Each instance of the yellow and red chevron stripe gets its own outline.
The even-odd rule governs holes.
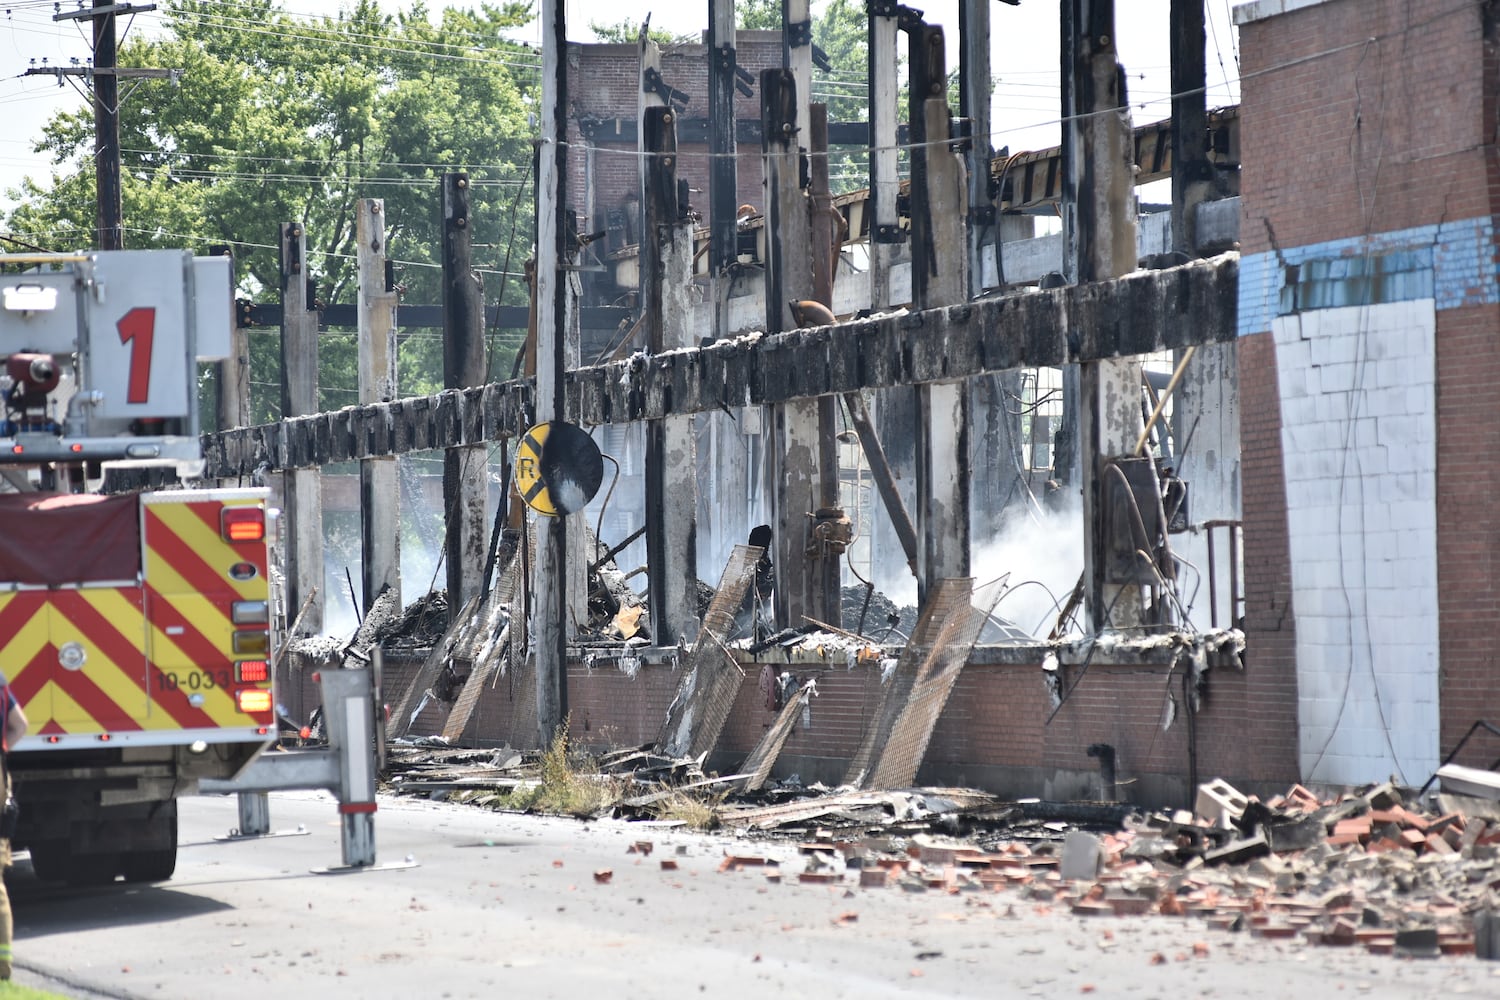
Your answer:
[[[163,493],[144,496],[142,510],[145,549],[146,613],[151,664],[166,688],[153,694],[167,702],[184,699],[198,701],[198,708],[219,726],[272,722],[272,712],[242,713],[237,705],[235,692],[246,687],[266,687],[270,684],[234,685],[233,637],[237,628],[229,614],[235,601],[266,601],[268,597],[266,542],[230,542],[224,538],[221,523],[222,512],[228,505],[259,505],[258,497],[227,501],[191,493]],[[237,565],[249,565],[254,571],[239,580],[230,570]]]
[[[153,743],[186,731],[208,734],[237,729],[227,738],[261,738],[275,716],[272,711],[240,712],[237,691],[269,688],[269,683],[240,684],[235,675],[236,660],[265,657],[237,657],[232,650],[235,630],[230,611],[235,601],[265,601],[268,595],[266,543],[229,543],[222,536],[218,520],[226,502],[199,491],[143,495],[140,516],[144,540],[143,583],[139,586],[92,586],[0,592],[0,662],[9,672],[12,688],[40,737],[95,735]],[[254,494],[237,502],[262,503]]]

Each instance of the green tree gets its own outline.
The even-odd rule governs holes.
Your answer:
[[[736,20],[741,29],[779,30],[782,26],[782,0],[739,0],[735,5]]]
[[[600,43],[635,44],[639,38],[641,23],[626,19],[613,22],[601,22],[590,20],[587,24]],[[677,40],[670,32],[660,28],[649,28],[649,14],[647,20],[647,35],[654,41],[663,46],[672,44]]]
[[[867,6],[857,0],[829,0],[813,6],[813,41],[827,58],[829,69],[814,67],[810,99],[827,105],[829,122],[868,122],[867,50]],[[866,185],[868,155],[862,151],[833,151],[829,161],[831,187],[835,194],[858,189]],[[740,0],[736,4],[736,18],[740,29],[782,30],[782,0]]]
[[[122,184],[127,247],[202,247],[215,242],[235,245],[243,295],[275,302],[279,283],[278,223],[303,221],[319,299],[348,303],[355,299],[355,206],[360,198],[384,198],[388,240],[408,302],[439,301],[439,177],[447,169],[469,172],[476,264],[487,272],[486,300],[498,297],[508,247],[511,272],[519,272],[531,239],[529,106],[538,82],[539,56],[504,33],[530,20],[530,3],[484,4],[472,9],[445,8],[435,22],[422,4],[392,16],[367,0],[333,17],[295,19],[270,0],[174,0],[166,6],[167,30],[156,38],[135,37],[120,48],[121,66],[170,66],[183,70],[179,87],[153,82],[136,89],[121,106]],[[93,114],[84,108],[59,114],[46,128],[38,150],[51,153],[55,166],[50,181],[27,181],[5,225],[17,236],[59,250],[84,248],[94,241]],[[402,393],[425,393],[441,386],[441,345],[438,331],[406,331],[399,361]],[[356,401],[353,335],[326,337],[320,354],[324,406],[339,407]],[[272,419],[279,409],[279,368],[274,335],[252,337],[252,402],[254,419]],[[504,280],[506,302],[525,302],[524,282]]]

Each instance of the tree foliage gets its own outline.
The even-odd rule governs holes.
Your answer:
[[[529,3],[483,4],[471,9],[446,8],[434,19],[422,4],[392,16],[367,0],[330,18],[293,18],[270,0],[173,0],[165,6],[168,29],[154,38],[136,36],[120,47],[120,65],[180,68],[180,86],[152,80],[135,90],[121,106],[122,182],[126,245],[134,248],[234,245],[244,294],[275,302],[280,286],[279,223],[303,221],[317,296],[328,303],[355,301],[355,207],[361,198],[384,198],[388,245],[408,302],[439,301],[440,175],[449,169],[469,172],[476,265],[489,272],[485,298],[496,299],[507,248],[515,246],[508,269],[518,272],[531,239],[529,103],[538,81],[539,57],[504,34],[530,19]],[[50,181],[27,181],[6,226],[18,236],[59,251],[88,247],[94,239],[93,122],[91,108],[59,114],[45,129],[38,151],[51,153],[55,167]],[[438,331],[409,331],[400,358],[402,392],[428,392],[442,385]],[[336,407],[355,402],[352,336],[325,338],[322,362],[325,405]],[[252,372],[255,417],[266,420],[276,412],[274,338],[255,338]],[[507,301],[525,301],[522,281],[506,282]]]
[[[609,22],[588,21],[589,27],[600,43],[633,44],[638,42],[641,26],[639,22],[627,19]],[[669,45],[677,40],[672,33],[664,29],[649,27],[649,14],[647,20],[647,36],[660,45]]]

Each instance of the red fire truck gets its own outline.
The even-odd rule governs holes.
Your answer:
[[[198,433],[198,363],[228,355],[233,312],[230,262],[177,251],[111,251],[72,256],[0,255],[0,491],[0,668],[31,722],[30,732],[7,756],[21,818],[13,846],[29,849],[37,876],[79,883],[170,878],[177,860],[176,798],[197,793],[200,780],[232,780],[276,734],[270,664],[272,619],[267,493],[264,489],[177,489],[110,495],[98,491],[110,467],[174,464],[184,480],[202,470]]]

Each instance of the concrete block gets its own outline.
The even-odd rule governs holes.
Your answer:
[[[1244,812],[1249,801],[1247,797],[1223,779],[1214,779],[1213,781],[1199,785],[1195,802],[1195,812],[1198,816],[1208,820],[1214,825],[1222,825],[1225,820],[1239,818]]]
[[[1270,853],[1270,845],[1264,836],[1258,834],[1254,836],[1230,842],[1223,847],[1207,852],[1204,856],[1204,863],[1208,865],[1241,863]]]
[[[1437,774],[1441,787],[1446,791],[1479,798],[1500,801],[1500,774],[1460,765],[1448,764],[1438,769]]]
[[[1396,931],[1395,942],[1396,955],[1418,958],[1435,958],[1439,956],[1438,933],[1435,927],[1419,927]]]
[[[1082,831],[1072,831],[1067,834],[1064,845],[1060,863],[1060,875],[1065,880],[1092,880],[1098,877],[1102,858],[1102,845],[1098,837]]]
[[[1326,827],[1322,820],[1313,815],[1299,820],[1275,822],[1267,826],[1266,831],[1272,851],[1279,853],[1308,849],[1323,841],[1326,836]]]
[[[1500,911],[1486,908],[1475,912],[1473,919],[1475,953],[1478,958],[1489,960],[1500,960]]]

